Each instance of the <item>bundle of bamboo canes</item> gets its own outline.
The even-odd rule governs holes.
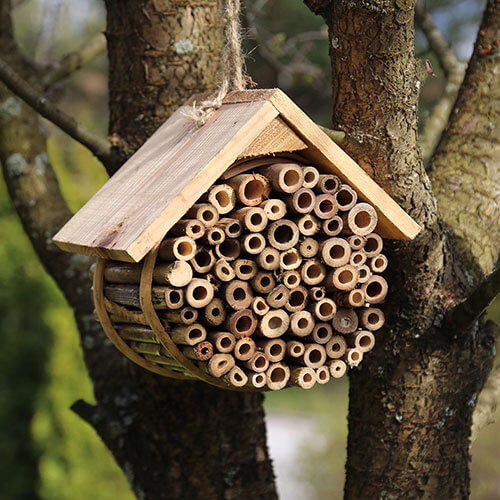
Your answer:
[[[384,325],[384,315],[377,305],[384,301],[388,290],[387,281],[379,275],[387,268],[387,258],[382,254],[383,240],[374,230],[377,224],[377,213],[370,204],[359,200],[356,191],[333,175],[322,174],[314,167],[291,162],[274,164],[270,163],[251,172],[243,172],[212,186],[169,232],[161,244],[153,274],[152,303],[167,332],[185,357],[212,377],[223,380],[230,386],[277,390],[290,386],[309,388],[343,376],[348,368],[357,366],[376,343],[374,333]],[[142,314],[139,285],[142,264],[133,264],[109,260],[104,270],[106,306],[119,336],[137,353],[150,362],[182,371],[183,367],[157,338]]]

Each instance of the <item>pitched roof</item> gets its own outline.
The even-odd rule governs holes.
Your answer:
[[[371,203],[377,211],[379,220],[377,230],[383,237],[397,239],[413,239],[421,228],[359,166],[316,125],[280,89],[233,91],[225,98],[224,103],[209,119],[206,124],[198,128],[185,114],[195,100],[200,100],[204,96],[195,96],[175,112],[78,212],[68,222],[54,237],[54,242],[61,248],[67,251],[125,261],[138,262],[161,240],[167,232],[214,182],[239,158],[299,150],[306,159],[325,173],[334,173],[347,182],[357,191],[360,198]]]

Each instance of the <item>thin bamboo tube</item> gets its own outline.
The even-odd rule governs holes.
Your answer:
[[[207,245],[214,246],[221,243],[225,240],[226,236],[224,229],[216,225],[211,227],[207,229],[204,236],[200,238],[200,242]]]
[[[253,293],[250,286],[248,282],[239,280],[234,280],[225,285],[224,290],[224,297],[226,302],[232,309],[239,310],[247,309],[251,304],[253,300]]]
[[[220,244],[215,246],[215,253],[219,259],[223,259],[227,261],[232,261],[236,259],[240,255],[241,251],[240,243],[235,239],[227,239]]]
[[[231,266],[227,261],[223,259],[219,259],[215,264],[214,269],[214,273],[217,278],[225,283],[234,279],[236,275],[234,270]]]
[[[247,361],[251,359],[254,355],[256,351],[256,345],[255,341],[250,338],[245,337],[238,340],[235,345],[234,350],[234,357],[238,360],[243,361]]]
[[[261,388],[265,387],[266,383],[266,378],[264,373],[257,373],[249,371],[244,372],[246,373],[249,379],[249,381],[248,385],[249,385],[258,389]]]
[[[205,232],[205,228],[202,222],[196,219],[181,219],[167,232],[171,236],[186,236],[194,240],[195,240],[203,236]]]
[[[286,204],[288,209],[291,213],[300,214],[308,214],[313,211],[314,207],[315,207],[316,197],[312,190],[305,188],[301,188],[294,193],[289,195],[285,195],[284,200]]]
[[[260,171],[268,178],[271,185],[274,190],[280,193],[293,193],[300,189],[304,180],[304,173],[300,165],[289,163],[291,164],[277,164],[262,168]]]
[[[388,260],[386,256],[382,254],[379,254],[371,259],[369,265],[370,269],[375,273],[381,273],[386,270],[386,269],[388,265]]]
[[[329,219],[333,217],[338,211],[338,206],[334,196],[330,194],[319,194],[316,198],[314,209],[314,213],[318,218],[323,219]]]
[[[327,290],[350,290],[354,289],[357,284],[359,275],[357,267],[347,264],[336,269],[328,274],[324,281],[324,285]]]
[[[363,291],[359,289],[355,289],[353,290],[339,293],[334,296],[336,304],[343,307],[353,308],[358,307],[362,307],[365,302],[365,296]]]
[[[337,335],[332,337],[327,343],[325,347],[326,351],[328,357],[334,359],[338,359],[342,357],[345,353],[347,348],[347,344],[345,338]]]
[[[266,241],[263,235],[259,233],[252,233],[244,236],[242,243],[243,249],[248,253],[252,255],[256,255],[262,252],[266,246]]]
[[[260,206],[264,211],[269,220],[272,221],[278,220],[284,217],[286,213],[286,205],[284,201],[277,199],[268,199],[263,202]]]
[[[385,318],[383,312],[377,308],[370,307],[368,308],[363,308],[359,313],[360,317],[359,319],[363,328],[371,331],[375,331],[379,329],[383,326],[385,322]]]
[[[364,252],[362,251],[356,251],[352,252],[349,260],[349,264],[358,267],[365,264],[366,260],[366,256]]]
[[[203,341],[193,346],[187,346],[182,349],[182,352],[187,358],[195,360],[205,361],[209,359],[213,356],[214,352],[213,347],[211,343],[207,341]]]
[[[235,346],[236,342],[234,335],[228,332],[208,332],[208,340],[214,345],[216,350],[221,353],[228,353],[232,352]]]
[[[336,236],[342,232],[343,226],[343,221],[341,217],[337,215],[323,221],[322,226],[321,225],[323,231],[326,235],[331,237]]]
[[[373,333],[367,330],[362,330],[346,336],[347,343],[349,347],[354,347],[358,349],[363,353],[372,350],[375,344],[375,337]]]
[[[261,373],[265,372],[269,366],[269,361],[264,353],[260,352],[255,352],[249,360],[241,362],[245,367],[254,372]]]
[[[139,286],[135,285],[108,285],[104,287],[104,294],[107,299],[112,302],[139,309],[141,308],[139,292]],[[153,286],[151,291],[153,307],[156,309],[162,309],[182,307],[183,303],[183,290],[160,286]]]
[[[243,309],[235,312],[228,317],[225,324],[232,334],[238,339],[246,337],[250,337],[255,331],[258,323],[256,318],[252,311],[248,309]]]
[[[325,322],[321,322],[316,324],[312,332],[309,340],[316,343],[321,345],[326,344],[330,341],[333,335],[333,330],[330,324]]]
[[[343,308],[339,308],[337,312],[332,321],[332,325],[335,330],[340,333],[345,334],[351,333],[355,331],[358,327],[358,317],[355,311],[351,309]]]
[[[161,318],[165,319],[168,323],[175,323],[188,325],[196,322],[198,318],[198,310],[188,306],[178,310],[168,310],[161,314]]]
[[[327,366],[329,367],[330,373],[333,378],[340,378],[346,373],[347,367],[346,363],[342,360],[338,359],[334,359],[336,360],[327,361]]]
[[[346,184],[342,184],[338,191],[336,192],[335,197],[337,203],[339,208],[339,210],[346,211],[350,210],[357,202],[357,194],[355,190]]]
[[[159,343],[154,333],[150,328],[143,325],[131,324],[120,324],[115,326],[116,330],[122,339],[129,341],[142,342],[147,342],[155,344]]]
[[[305,236],[312,236],[316,234],[320,230],[321,226],[318,220],[315,216],[310,214],[306,214],[301,217],[296,219],[295,222],[297,226],[300,233]]]
[[[360,265],[362,266],[358,266],[358,283],[365,283],[370,278],[372,274],[371,271],[367,265]]]
[[[288,250],[280,253],[280,265],[281,269],[285,270],[285,271],[298,269],[302,262],[302,258],[299,252],[296,248],[292,248]]]
[[[270,193],[270,186],[267,178],[260,174],[240,174],[228,180],[227,182],[235,191],[237,199],[241,204],[248,206],[258,206],[263,200],[267,199]]]
[[[338,267],[348,264],[351,253],[351,248],[344,238],[332,237],[321,243],[320,247],[321,257],[324,263],[332,267]]]
[[[205,274],[212,270],[213,266],[215,265],[216,259],[211,248],[199,247],[193,259],[191,259],[190,263],[195,272],[201,274]]]
[[[305,237],[301,242],[299,246],[299,251],[301,255],[305,258],[313,258],[318,254],[320,246],[317,240],[310,237]]]
[[[348,348],[344,356],[344,360],[350,367],[354,367],[359,365],[361,362],[363,358],[363,352],[358,349],[354,348]]]
[[[300,271],[303,282],[308,285],[319,285],[323,281],[326,276],[326,269],[324,265],[320,263],[317,259],[312,259],[310,260],[306,260],[302,266]]]
[[[258,326],[257,333],[261,336],[268,338],[277,338],[284,334],[288,329],[290,322],[290,318],[284,309],[276,309],[270,311],[265,315],[261,319]]]
[[[271,390],[280,390],[284,388],[287,384],[290,378],[290,371],[289,367],[282,363],[274,363],[269,366],[266,372],[266,381],[267,387]]]
[[[264,230],[268,222],[268,218],[265,212],[262,208],[256,207],[248,207],[248,206],[239,209],[231,213],[232,217],[241,221],[247,230],[251,232],[260,232]]]
[[[285,305],[285,309],[290,312],[294,312],[299,311],[305,309],[308,303],[308,291],[304,286],[299,285],[290,291],[289,300]]]
[[[153,354],[158,356],[162,356],[162,347],[160,344],[156,344],[144,342],[131,342],[130,347],[136,352],[142,354]],[[172,358],[167,352],[165,357],[172,359]]]
[[[259,349],[263,351],[267,358],[271,363],[278,362],[284,359],[286,352],[286,342],[281,339],[257,339],[256,344]]]
[[[177,326],[171,330],[170,335],[173,341],[178,344],[189,345],[194,345],[205,340],[207,335],[206,330],[201,324],[195,323],[196,324],[189,325]]]
[[[269,305],[269,306],[277,309],[283,307],[288,301],[289,295],[289,291],[287,287],[281,284],[275,287],[267,296],[266,301]]]
[[[383,240],[377,233],[372,233],[365,236],[365,243],[363,249],[367,258],[371,258],[376,256],[382,252],[383,246]]]
[[[331,377],[329,368],[327,366],[323,366],[316,369],[315,374],[317,383],[321,384],[325,384],[329,382],[330,378]]]
[[[236,196],[233,188],[225,183],[211,186],[207,192],[201,197],[201,201],[211,203],[215,207],[219,214],[227,214],[235,207],[236,201]]]
[[[238,259],[232,263],[232,264],[236,277],[241,280],[247,281],[253,278],[257,275],[258,270],[257,265],[253,260],[247,259]]]
[[[259,316],[262,316],[269,312],[270,308],[264,298],[260,296],[256,296],[253,300],[252,305],[252,309],[255,314]]]
[[[303,167],[304,179],[302,186],[303,187],[310,189],[314,189],[317,184],[318,184],[319,180],[319,174],[318,170],[314,167],[310,166]]]
[[[235,365],[235,361],[233,356],[229,354],[218,353],[218,354],[213,355],[206,365],[206,369],[209,374],[216,378],[220,378],[231,370]]]
[[[284,285],[291,290],[299,286],[301,281],[301,276],[299,272],[295,270],[291,270],[283,273],[282,277]]]
[[[214,297],[210,302],[205,308],[203,312],[203,317],[205,323],[211,326],[219,326],[223,324],[226,318],[225,304],[223,302],[220,298]]]
[[[215,227],[216,227],[224,231],[226,237],[231,238],[236,238],[240,236],[242,232],[243,228],[241,222],[237,219],[230,217],[221,218]]]
[[[274,248],[270,247],[266,247],[258,254],[257,258],[257,262],[259,266],[263,269],[268,271],[272,271],[278,269],[280,261],[279,258],[279,252]]]
[[[273,288],[275,287],[276,283],[272,273],[268,272],[260,271],[256,275],[251,282],[253,289],[258,293],[265,294],[270,293]]]
[[[357,235],[351,235],[353,236],[348,236],[346,239],[353,251],[362,250],[365,244],[366,240],[364,237]]]
[[[243,387],[248,384],[248,377],[244,371],[238,366],[235,366],[222,378],[231,385],[235,387]]]
[[[216,208],[212,205],[208,203],[196,203],[190,207],[184,216],[184,218],[189,219],[197,219],[202,222],[205,228],[215,225],[219,219],[219,213]]]
[[[196,252],[196,244],[194,240],[186,236],[167,238],[162,241],[159,250],[159,258],[168,261],[175,260],[183,260],[187,261],[193,258]]]
[[[340,188],[341,184],[341,180],[337,176],[330,174],[320,174],[318,183],[316,186],[315,191],[319,193],[323,193],[330,194],[334,195]]]
[[[286,342],[287,346],[287,356],[294,358],[297,358],[303,355],[305,351],[305,347],[303,343],[298,341],[292,340]]]
[[[323,298],[313,304],[311,308],[313,313],[319,321],[323,322],[332,320],[335,315],[337,311],[336,303],[332,299],[328,298]]]
[[[154,283],[162,285],[169,285],[179,287],[185,286],[192,278],[192,270],[190,265],[184,261],[177,261],[170,263],[162,263],[155,266],[154,270],[153,279]],[[142,270],[142,264],[129,263],[113,261],[108,261],[104,270],[104,278],[109,282],[119,284],[139,284]]]
[[[203,279],[195,278],[188,285],[185,291],[185,299],[189,305],[195,308],[200,308],[204,307],[210,303],[214,297],[214,288],[208,281]]]
[[[300,337],[305,337],[309,335],[314,330],[315,322],[310,312],[306,311],[298,311],[291,314],[290,319],[290,329],[293,335]]]
[[[359,203],[352,207],[347,213],[343,215],[343,227],[342,234],[354,234],[364,236],[372,232],[376,227],[378,220],[377,212],[375,210],[369,203]]]
[[[325,288],[321,286],[315,286],[317,287],[312,287],[309,291],[309,297],[315,301],[318,301],[324,298],[325,298]]]
[[[366,302],[370,304],[378,304],[384,301],[387,295],[388,291],[388,286],[387,282],[384,278],[380,276],[374,275],[369,278],[361,287],[361,289],[364,293]]]
[[[293,386],[301,387],[303,389],[310,389],[315,385],[316,381],[315,373],[313,369],[308,367],[294,367],[289,371],[291,371],[289,384]]]
[[[327,357],[325,347],[317,344],[305,344],[305,351],[303,355],[297,359],[297,363],[303,366],[307,366],[311,368],[318,368],[324,365],[326,361]]]
[[[269,225],[267,231],[267,237],[271,246],[281,251],[287,250],[293,247],[298,243],[299,237],[299,231],[297,225],[289,219],[282,219],[277,221],[276,221]]]
[[[143,354],[144,359],[153,363],[166,366],[170,369],[176,371],[186,374],[185,368],[173,359],[161,355],[147,354]]]

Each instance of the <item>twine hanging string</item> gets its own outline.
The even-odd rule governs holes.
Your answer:
[[[225,30],[226,42],[223,55],[223,67],[220,87],[215,97],[211,99],[203,101],[197,106],[195,101],[192,109],[184,114],[191,119],[199,126],[205,124],[208,119],[222,104],[229,90],[244,90],[246,86],[244,73],[243,69],[244,59],[242,55],[241,42],[240,9],[240,0],[226,0],[225,13],[226,26]]]

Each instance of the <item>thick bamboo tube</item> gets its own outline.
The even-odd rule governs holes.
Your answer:
[[[235,365],[235,361],[233,356],[229,354],[218,353],[218,354],[213,355],[206,365],[206,369],[209,374],[216,378],[220,378],[231,370]]]
[[[186,288],[185,293],[185,299],[189,305],[195,308],[200,308],[204,307],[210,303],[214,297],[214,288],[207,280],[195,278],[190,282]]]
[[[388,291],[388,286],[387,282],[384,278],[380,276],[374,275],[369,278],[361,287],[361,289],[364,293],[366,302],[370,304],[378,304],[384,301],[387,295]]]
[[[259,207],[243,207],[238,210],[231,213],[231,216],[236,219],[240,220],[246,229],[251,232],[260,232],[264,230],[267,225],[268,221],[267,215],[263,209]]]
[[[297,363],[303,366],[307,366],[311,368],[318,368],[324,365],[326,361],[327,357],[326,351],[324,346],[319,345],[315,344],[305,344],[305,351],[303,355],[297,359]]]
[[[186,236],[194,240],[195,240],[203,236],[205,232],[205,228],[203,224],[199,220],[195,219],[180,219],[167,233],[171,236]]]
[[[345,239],[334,237],[328,239],[321,243],[320,248],[321,257],[324,263],[332,267],[339,267],[347,264],[349,261],[351,253],[351,248]]]
[[[148,327],[143,325],[129,324],[120,324],[115,326],[116,330],[122,339],[129,341],[142,342],[146,342],[155,344],[159,343],[153,331]]]
[[[244,361],[250,360],[254,355],[256,351],[256,345],[255,341],[250,338],[245,337],[238,340],[235,345],[234,350],[234,356],[237,360]]]
[[[292,248],[288,250],[280,253],[280,265],[281,269],[285,270],[285,271],[298,269],[302,262],[302,258],[299,252],[296,248]]]
[[[349,347],[354,347],[358,349],[363,353],[372,350],[375,344],[375,337],[373,333],[366,330],[362,330],[346,336],[347,343]]]
[[[187,346],[182,349],[183,355],[190,359],[196,360],[205,361],[209,359],[213,356],[214,352],[213,347],[211,343],[207,341],[203,341],[193,346]]]
[[[327,366],[323,366],[316,369],[316,370],[315,374],[317,383],[321,384],[325,384],[329,382],[330,378],[331,377],[329,368]]]
[[[290,323],[290,319],[287,313],[282,309],[270,310],[266,315],[264,315],[258,325],[257,333],[261,336],[268,338],[277,338],[284,334],[287,330]]]
[[[276,308],[276,309],[284,307],[284,306],[288,301],[289,296],[289,292],[288,288],[284,285],[280,284],[275,287],[268,295],[266,298],[266,302],[268,303],[270,307]]]
[[[265,387],[266,383],[266,378],[264,373],[257,373],[248,371],[244,372],[246,373],[249,379],[249,385],[258,389],[261,388]]]
[[[139,286],[135,285],[120,285],[108,285],[104,287],[104,294],[107,299],[112,302],[139,309],[141,308]],[[173,309],[182,307],[183,303],[183,290],[160,286],[153,286],[151,290],[153,307],[156,309]]]
[[[237,219],[230,217],[226,217],[228,218],[223,218],[219,220],[215,227],[216,227],[224,231],[226,237],[231,238],[236,238],[240,236],[242,232],[243,228],[241,222]]]
[[[354,265],[352,266],[358,267],[365,264],[366,260],[366,256],[363,251],[355,251],[353,252],[352,252],[349,260],[349,264]]]
[[[365,283],[370,278],[372,274],[371,271],[367,265],[360,265],[362,266],[358,266],[358,283]]]
[[[209,332],[208,335],[208,340],[214,345],[216,350],[221,353],[228,353],[232,352],[235,346],[236,342],[234,335],[228,332]]]
[[[214,297],[210,302],[205,308],[203,312],[203,317],[205,323],[211,326],[219,326],[223,324],[226,318],[225,306],[223,302],[220,298]]]
[[[235,312],[228,317],[225,324],[232,334],[238,339],[246,337],[250,337],[255,331],[258,323],[256,318],[252,311],[248,309],[243,309]]]
[[[313,369],[308,367],[291,367],[290,373],[291,371],[289,385],[294,386],[300,387],[303,389],[310,389],[315,385],[316,381],[315,373]]]
[[[241,204],[248,206],[258,206],[263,200],[267,199],[270,193],[270,186],[267,178],[260,174],[240,174],[228,180],[227,182],[235,191],[237,199]]]
[[[327,361],[327,366],[329,367],[330,373],[333,378],[340,378],[346,373],[347,367],[346,363],[342,360],[338,359],[334,359],[336,360]]]
[[[331,299],[326,297],[319,300],[311,305],[311,310],[316,318],[320,321],[324,322],[329,321],[335,316],[337,310],[336,303]]]
[[[314,189],[317,184],[318,184],[319,180],[319,174],[318,170],[314,167],[310,166],[307,166],[303,168],[304,180],[302,186],[303,187],[310,189]]]
[[[254,372],[261,373],[265,372],[269,366],[269,361],[263,352],[255,352],[252,357],[248,360],[242,363],[245,367]]]
[[[361,362],[363,358],[363,354],[359,349],[353,348],[347,348],[346,352],[344,356],[344,360],[350,367],[354,367],[359,365]]]
[[[283,273],[282,277],[284,285],[291,290],[295,288],[300,285],[301,280],[301,276],[299,272],[294,270],[290,270]]]
[[[355,289],[347,292],[340,292],[334,296],[336,304],[343,307],[353,308],[356,307],[362,307],[365,302],[365,296],[363,291],[359,289]]]
[[[330,174],[320,174],[318,183],[316,186],[315,191],[319,193],[323,193],[330,194],[334,195],[340,188],[341,184],[341,180],[337,176]]]
[[[312,236],[316,234],[320,229],[321,225],[316,217],[310,214],[305,215],[296,219],[295,222],[296,223],[300,233],[305,236]]]
[[[219,227],[219,225],[210,227],[206,230],[205,234],[199,241],[203,244],[211,246],[216,246],[214,245],[221,244],[225,240],[226,236],[224,229]]]
[[[342,184],[338,191],[336,192],[335,197],[337,203],[340,211],[347,211],[351,209],[355,205],[357,201],[357,195],[356,191],[346,184]]]
[[[262,168],[261,171],[269,180],[273,189],[280,193],[293,193],[300,189],[304,180],[304,175],[303,170],[300,165],[289,163],[291,164],[277,164]]]
[[[256,255],[262,252],[266,246],[266,241],[263,235],[259,233],[252,233],[244,236],[242,243],[243,249],[248,253],[252,255]]]
[[[216,259],[212,250],[208,248],[203,247],[199,247],[194,257],[190,262],[191,265],[195,272],[201,274],[205,274],[211,271],[214,265],[215,265]]]
[[[311,334],[309,341],[314,342],[321,345],[326,344],[330,341],[333,335],[333,330],[330,324],[325,322],[321,322],[316,324]]]
[[[357,315],[355,311],[351,309],[343,308],[339,308],[337,312],[332,321],[332,325],[335,330],[340,333],[345,334],[351,333],[355,331],[358,327],[359,320]]]
[[[215,253],[219,259],[223,259],[227,261],[232,261],[236,259],[240,255],[241,251],[241,247],[239,242],[235,239],[227,239],[220,244],[215,246]]]
[[[299,249],[300,254],[305,258],[313,258],[318,254],[320,246],[317,240],[310,237],[306,237],[300,242]]]
[[[357,284],[358,280],[359,273],[357,268],[353,266],[348,264],[340,267],[336,269],[328,274],[324,281],[324,285],[327,290],[350,290],[354,289]]]
[[[207,202],[213,205],[219,214],[227,214],[235,207],[236,201],[236,196],[233,188],[225,183],[211,186],[207,192],[201,198],[201,202]]]
[[[300,337],[305,337],[309,335],[314,330],[315,322],[310,312],[306,311],[298,311],[291,314],[290,319],[290,329],[293,335]]]
[[[263,202],[260,206],[264,211],[269,221],[274,221],[278,220],[282,218],[286,215],[286,206],[285,202],[279,199],[268,199]]]
[[[377,233],[372,233],[365,236],[365,243],[363,249],[367,258],[371,258],[376,256],[382,252],[383,246],[383,240]]]
[[[334,359],[338,359],[342,357],[345,353],[347,348],[347,344],[345,339],[341,336],[337,335],[332,337],[327,343],[325,347],[326,351],[328,357]]]
[[[355,251],[362,250],[365,244],[366,240],[364,237],[357,235],[351,235],[353,236],[348,236],[346,239],[353,251]]]
[[[191,325],[177,326],[170,331],[170,335],[173,341],[178,344],[189,345],[191,346],[196,344],[205,340],[207,335],[206,330],[201,324],[196,323]]]
[[[263,316],[269,312],[270,308],[269,306],[263,297],[259,296],[255,297],[254,298],[252,304],[252,309],[255,314],[259,316]]]
[[[370,307],[361,309],[359,313],[360,317],[359,319],[363,328],[371,331],[375,331],[379,329],[383,326],[385,322],[385,318],[383,312],[377,308]]]
[[[323,221],[322,226],[321,225],[323,231],[326,235],[331,237],[336,236],[342,232],[343,226],[343,221],[341,217],[337,215]]]
[[[314,213],[318,218],[323,219],[329,219],[336,215],[338,211],[338,206],[334,196],[329,194],[319,194],[316,198],[314,209]]]
[[[238,366],[235,366],[222,378],[231,385],[235,387],[242,387],[248,384],[248,377],[244,371]]]
[[[272,273],[268,272],[260,271],[256,275],[251,282],[253,288],[257,293],[266,294],[270,293],[273,288],[275,287],[276,283]]]
[[[186,236],[181,236],[179,237],[165,238],[160,245],[159,254],[160,259],[171,261],[172,260],[183,260],[187,261],[193,258],[196,252],[196,244],[194,240]]]
[[[315,259],[306,260],[302,266],[300,271],[303,282],[308,285],[318,285],[323,281],[326,276],[326,270],[325,266]]]
[[[305,309],[308,303],[308,291],[304,286],[299,285],[290,291],[289,300],[285,305],[285,309],[290,312],[296,312]]]
[[[169,323],[173,323],[189,325],[195,323],[198,318],[198,310],[188,306],[178,310],[168,310],[161,314],[161,318],[166,320]]]
[[[315,207],[316,197],[312,190],[305,188],[301,188],[294,193],[289,195],[285,195],[284,199],[289,211],[289,212],[297,214],[308,214],[313,211],[314,207]]]
[[[189,219],[197,219],[202,222],[205,228],[215,225],[219,219],[219,214],[217,210],[213,205],[206,203],[196,203],[188,210],[184,216],[184,218]]]
[[[241,310],[246,309],[251,305],[253,298],[253,294],[250,285],[245,281],[238,280],[234,280],[225,285],[224,290],[224,295],[226,303],[233,309],[237,310]]]
[[[269,366],[266,372],[266,381],[267,387],[271,390],[280,390],[284,388],[287,384],[290,378],[290,371],[289,367],[282,363],[274,363]]]
[[[257,339],[256,342],[258,348],[263,351],[267,358],[271,363],[278,362],[284,359],[286,352],[286,342],[281,339]]]
[[[234,279],[236,275],[234,270],[231,266],[227,261],[223,259],[219,259],[215,264],[213,272],[218,279],[224,282],[230,281]]]
[[[298,341],[292,340],[286,342],[287,347],[286,348],[286,352],[287,356],[294,358],[297,358],[303,355],[305,351],[305,347],[303,343]]]
[[[266,247],[258,254],[257,258],[257,262],[259,266],[263,269],[268,271],[272,271],[278,268],[280,263],[279,258],[279,252],[274,248],[270,247]]]
[[[388,265],[388,260],[386,256],[382,254],[379,254],[371,259],[369,265],[370,269],[375,273],[381,273],[386,270],[386,269]]]
[[[277,221],[276,221],[269,225],[267,231],[267,237],[271,246],[281,251],[287,250],[293,247],[298,243],[299,237],[299,231],[297,225],[289,219],[282,219]]]
[[[377,213],[373,207],[367,203],[358,203],[345,214],[343,216],[343,227],[342,234],[354,234],[364,236],[372,232],[376,227],[378,220]]]
[[[236,277],[241,280],[247,281],[255,277],[258,271],[257,264],[253,260],[247,259],[238,259],[233,262],[232,266],[234,270]]]

